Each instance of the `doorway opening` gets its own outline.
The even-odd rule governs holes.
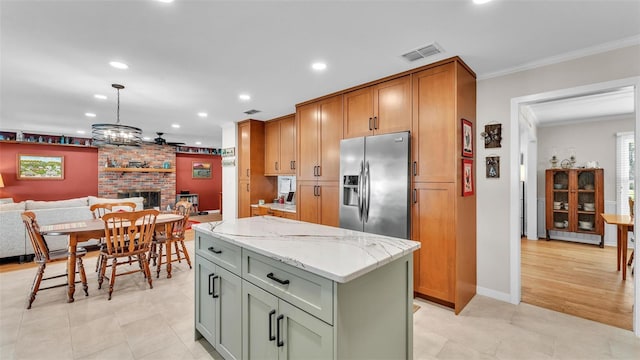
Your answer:
[[[512,221],[510,230],[511,246],[511,302],[516,304],[522,301],[523,255],[531,255],[528,246],[523,254],[523,246],[521,238],[523,222],[525,226],[526,237],[534,241],[542,237],[538,244],[545,240],[544,232],[539,231],[539,222],[544,228],[544,207],[540,207],[539,191],[544,188],[544,179],[538,169],[550,168],[551,150],[541,151],[541,135],[548,131],[535,122],[531,112],[540,110],[545,105],[564,100],[582,100],[605,94],[626,91],[631,94],[632,102],[638,103],[640,78],[635,77],[626,79],[537,94],[511,99],[511,129],[519,129],[519,136],[513,136],[511,140],[511,169],[518,169],[523,165],[523,176],[526,192],[523,196],[526,204],[523,221]],[[638,276],[626,279],[627,283],[619,285],[631,291],[633,310],[629,309],[633,328],[638,336]],[[522,190],[522,181],[514,172],[510,186],[511,208],[522,207],[522,198],[518,195]],[[578,121],[563,124],[551,124],[547,126],[562,126],[576,129],[569,138],[580,139]],[[636,110],[626,116],[632,124],[632,132],[640,125],[640,116]],[[606,117],[620,119],[617,115],[602,114],[590,118],[594,123]],[[561,158],[575,156],[575,150],[567,146],[564,150],[568,154],[561,154]],[[580,161],[576,161],[576,166],[585,166],[590,159],[586,156]],[[588,246],[595,250],[602,250],[596,246],[571,243],[571,245]],[[615,207],[615,191],[610,190],[609,200],[613,194],[614,200],[610,201]],[[598,143],[587,143],[587,147],[597,149]],[[615,185],[615,166],[610,171]],[[615,248],[615,239],[616,231],[614,227],[613,231],[613,247]],[[615,281],[621,281],[619,274]],[[615,259],[611,265],[615,269]],[[636,131],[635,136],[637,141],[638,135]],[[562,291],[567,291],[566,286]],[[559,245],[565,245],[560,241]]]

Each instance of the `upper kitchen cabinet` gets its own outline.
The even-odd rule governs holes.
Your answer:
[[[296,136],[295,113],[287,116],[272,120],[265,123],[265,175],[296,175],[296,160],[295,156],[296,140]]]
[[[338,95],[314,102],[298,106],[296,113],[296,126],[298,138],[297,169],[297,180],[339,181],[340,151],[340,141],[342,137],[342,96]]]
[[[237,157],[238,161],[238,217],[250,217],[250,204],[257,204],[259,199],[272,199],[276,194],[276,178],[269,178],[264,176],[265,170],[264,162],[265,158],[263,153],[265,148],[265,127],[263,121],[251,120],[246,120],[238,123]]]
[[[410,74],[402,77],[384,82],[344,94],[344,138],[348,138],[405,131],[411,130],[411,100],[412,92]]]
[[[413,74],[413,95],[412,156],[414,161],[412,170],[415,182],[454,182],[460,173],[458,169],[460,166],[462,133],[461,119],[464,118],[475,123],[475,76],[461,61],[455,60]]]

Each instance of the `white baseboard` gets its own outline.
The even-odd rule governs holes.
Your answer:
[[[509,303],[511,303],[511,298],[510,294],[501,292],[486,288],[478,286],[476,288],[476,293],[479,295],[485,296],[491,298]]]

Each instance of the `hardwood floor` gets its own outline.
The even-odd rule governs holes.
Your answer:
[[[628,267],[627,280],[623,282],[621,274],[616,267],[616,248],[607,246],[603,249],[597,246],[556,240],[530,240],[521,240],[522,302],[600,322],[632,331],[633,277]]]

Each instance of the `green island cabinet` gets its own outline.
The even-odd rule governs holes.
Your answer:
[[[290,264],[273,256],[266,256],[220,238],[196,226],[195,339],[203,337],[226,359],[373,359],[412,359],[413,313],[412,309],[413,255],[409,252],[386,264],[346,282],[338,282]],[[276,218],[280,221],[292,220]]]

